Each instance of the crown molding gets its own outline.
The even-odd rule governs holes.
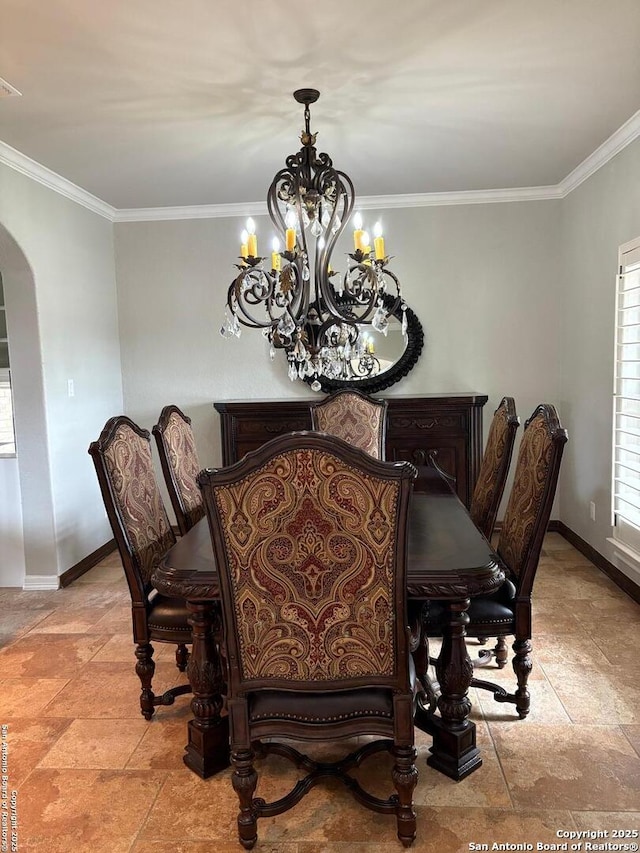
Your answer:
[[[376,196],[358,196],[356,206],[360,209],[388,209],[476,204],[556,199],[562,198],[561,193],[557,186],[432,193]],[[116,210],[114,222],[157,221],[192,219],[226,218],[267,215],[266,202],[251,202],[213,205],[130,209]]]
[[[357,206],[364,209],[383,209],[461,205],[557,199],[561,197],[557,186],[541,186],[535,187],[461,191],[383,196],[370,196],[358,197]]]
[[[531,201],[561,199],[565,197],[632,142],[640,136],[640,109],[557,185],[532,187],[358,197],[359,209],[390,209]],[[134,222],[228,218],[267,215],[266,202],[255,202],[172,207],[117,209],[6,144],[0,140],[0,162],[10,167],[113,222]]]
[[[214,204],[208,205],[129,209],[115,210],[114,222],[154,221],[192,219],[230,218],[241,216],[254,216],[267,215],[267,207],[266,202],[249,202],[245,203]]]
[[[114,221],[116,209],[110,205],[63,177],[13,148],[0,140],[0,162],[61,195],[75,202],[109,220]]]
[[[630,118],[603,143],[583,161],[557,185],[561,192],[561,198],[565,197],[632,142],[640,135],[640,110]]]

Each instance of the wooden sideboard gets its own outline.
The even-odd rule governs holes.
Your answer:
[[[482,454],[482,412],[488,396],[475,393],[435,394],[406,397],[389,397],[386,440],[386,458],[391,461],[408,460],[416,465],[419,471],[415,489],[421,491],[421,469],[429,465],[429,455],[435,451],[438,465],[455,479],[456,489],[460,498],[468,508],[477,477]],[[270,400],[239,402],[216,402],[214,406],[221,419],[223,465],[229,465],[276,436],[286,432],[311,429],[309,404],[318,398],[309,399]]]

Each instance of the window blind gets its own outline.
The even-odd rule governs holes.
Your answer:
[[[621,249],[616,302],[616,339],[614,397],[613,476],[613,513],[614,537],[640,554],[640,239],[634,244],[628,244]]]

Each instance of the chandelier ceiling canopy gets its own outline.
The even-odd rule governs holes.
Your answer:
[[[381,226],[376,224],[372,251],[370,235],[363,230],[361,216],[353,213],[355,198],[353,183],[347,174],[335,168],[329,155],[315,150],[316,135],[310,128],[310,105],[318,100],[319,92],[311,88],[294,91],[294,99],[304,106],[304,129],[301,134],[302,148],[289,156],[270,184],[267,196],[268,213],[277,234],[269,257],[259,256],[255,224],[250,218],[242,234],[239,272],[228,289],[225,322],[220,332],[226,337],[240,337],[242,326],[261,329],[270,343],[271,359],[279,348],[285,351],[289,364],[289,378],[307,380],[315,390],[320,390],[322,379],[345,380],[375,376],[381,369],[368,329],[387,335],[390,315],[400,319],[402,335],[407,336],[407,307],[401,295],[400,282],[388,266]],[[354,249],[342,274],[334,270],[331,262],[335,244],[351,219],[353,228]]]

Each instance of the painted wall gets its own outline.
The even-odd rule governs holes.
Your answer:
[[[560,491],[563,522],[640,584],[640,573],[618,560],[608,539],[611,535],[611,481],[612,407],[616,276],[619,246],[640,235],[640,140],[636,140],[569,195],[562,203],[563,273],[558,292],[562,313],[562,417],[570,435],[569,451],[563,463]],[[589,516],[589,501],[596,502],[596,521],[592,522]]]
[[[0,264],[4,279],[14,391],[27,578],[54,578],[111,538],[87,448],[110,415],[122,409],[122,387],[114,267],[113,226],[109,221],[0,163]],[[67,379],[74,379],[75,397],[68,397]]]
[[[402,279],[404,295],[424,326],[426,345],[419,362],[406,379],[384,392],[390,395],[434,392],[477,391],[489,394],[484,428],[503,394],[514,394],[523,421],[538,402],[559,400],[559,338],[558,293],[560,202],[545,201],[372,211],[364,211],[367,228],[380,218],[385,230],[387,251],[394,256],[393,269]],[[125,411],[147,429],[156,422],[162,406],[174,402],[192,417],[202,465],[218,465],[221,461],[218,417],[211,406],[214,400],[314,396],[307,385],[287,379],[285,357],[279,353],[271,364],[267,345],[258,331],[244,331],[240,340],[225,340],[219,334],[228,284],[232,280],[243,220],[237,218],[115,224],[115,242]],[[257,217],[257,232],[263,247],[270,247],[272,233],[266,217]],[[349,233],[334,257],[334,267],[343,268],[343,252],[351,250]]]
[[[20,494],[19,474],[17,457],[5,457],[0,459],[0,586],[22,587],[25,575],[25,562],[23,532],[22,509]]]

